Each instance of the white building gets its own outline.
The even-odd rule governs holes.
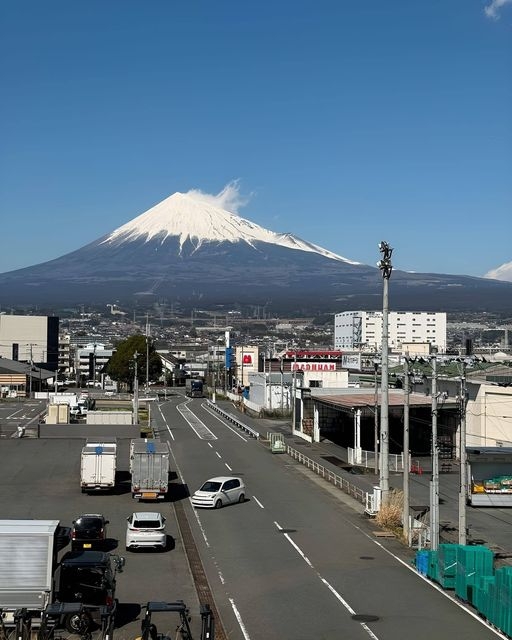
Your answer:
[[[76,370],[79,377],[89,381],[98,382],[101,380],[101,372],[104,366],[108,363],[114,352],[112,349],[107,349],[104,344],[95,343],[86,345],[84,348],[77,350],[76,360]]]
[[[399,352],[404,350],[403,345],[407,345],[407,350],[414,356],[413,343],[427,343],[432,346],[436,346],[441,353],[446,351],[447,331],[446,312],[398,312],[390,311],[388,317],[388,343],[390,350]],[[371,350],[380,351],[382,343],[382,311],[347,311],[335,315],[334,328],[334,343],[335,349],[346,350]]]
[[[32,362],[54,371],[57,369],[58,359],[59,318],[51,316],[29,316],[0,314],[0,357],[22,362]]]

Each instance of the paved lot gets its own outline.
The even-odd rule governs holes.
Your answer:
[[[189,607],[192,617],[191,625],[194,633],[199,638],[199,605],[176,522],[172,502],[139,504],[132,499],[128,479],[129,444],[127,440],[118,442],[118,486],[114,494],[81,494],[79,483],[80,453],[83,442],[79,440],[54,439],[48,440],[7,438],[1,442],[0,489],[0,512],[3,518],[59,519],[63,525],[69,526],[74,518],[81,513],[103,513],[110,521],[110,550],[126,557],[125,570],[118,578],[116,595],[119,601],[116,640],[129,640],[140,635],[141,608],[150,600],[173,601],[181,598]],[[126,519],[133,510],[160,510],[167,519],[167,530],[169,537],[169,549],[165,552],[142,551],[125,552]],[[161,614],[156,619],[159,632],[169,632],[172,638],[179,619],[172,614]]]

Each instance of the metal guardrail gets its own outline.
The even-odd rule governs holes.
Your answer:
[[[361,449],[357,450],[351,447],[347,448],[348,463],[355,466],[360,466],[366,468],[375,468],[375,453],[372,451],[368,451]],[[389,470],[393,472],[404,472],[403,453],[399,454],[389,454]]]
[[[339,488],[362,504],[366,504],[366,491],[351,483],[347,480],[327,469],[315,461],[307,457],[301,452],[296,450],[289,446],[287,446],[287,453],[302,464],[312,470],[318,475],[322,477],[330,483]]]
[[[260,435],[258,431],[247,425],[238,420],[235,416],[226,412],[217,405],[209,400],[207,400],[207,406],[212,409],[218,413],[224,418],[233,424],[238,428],[244,431],[254,438],[259,439]]]

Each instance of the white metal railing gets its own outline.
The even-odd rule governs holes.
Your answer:
[[[374,451],[368,451],[361,449],[348,448],[347,451],[348,459],[348,463],[355,466],[360,466],[366,468],[375,468],[375,455]],[[399,454],[389,454],[389,470],[395,472],[403,472],[404,468],[403,459],[403,453]]]
[[[315,461],[307,457],[301,452],[296,450],[289,446],[287,446],[287,453],[292,457],[308,468],[312,470],[318,475],[322,477],[329,482],[354,498],[362,504],[365,504],[366,498],[365,492],[362,489],[351,483],[347,480],[327,469]]]

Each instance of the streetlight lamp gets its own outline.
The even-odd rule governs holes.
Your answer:
[[[379,250],[382,256],[377,265],[381,271],[383,279],[383,301],[382,324],[382,346],[381,369],[381,403],[380,426],[380,456],[381,460],[380,469],[380,485],[382,496],[382,503],[387,504],[389,493],[389,401],[388,354],[388,338],[389,280],[391,276],[392,270],[391,258],[393,250],[387,242],[383,241],[379,245]]]

